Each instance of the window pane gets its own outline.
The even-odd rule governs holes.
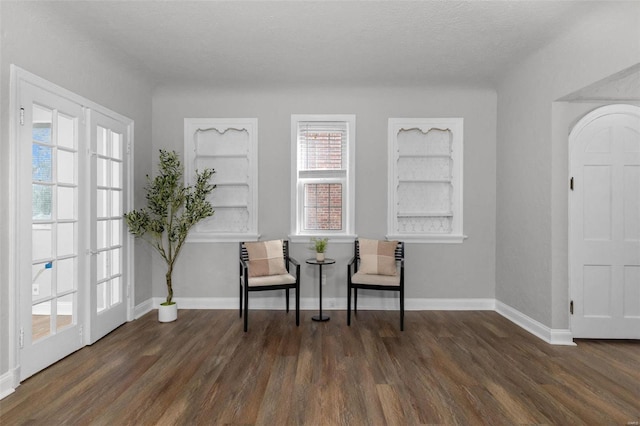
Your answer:
[[[342,184],[337,183],[333,184],[304,184],[305,197],[304,208],[304,230],[331,230],[333,231],[342,230]]]
[[[300,167],[301,170],[341,170],[343,167],[343,143],[344,133],[341,131],[317,131],[301,129],[299,136],[301,162]]]
[[[52,182],[52,149],[53,148],[37,144],[33,144],[32,149],[32,181],[48,182]]]

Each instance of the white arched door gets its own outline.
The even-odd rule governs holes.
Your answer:
[[[573,305],[571,324],[573,336],[577,338],[640,338],[640,108],[629,105],[609,105],[589,113],[576,124],[569,137],[569,150],[571,189],[569,193],[569,261],[570,295]]]

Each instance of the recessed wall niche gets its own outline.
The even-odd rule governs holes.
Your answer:
[[[217,187],[209,197],[216,213],[197,225],[190,235],[190,241],[248,241],[258,239],[257,224],[257,118],[223,119],[187,119],[185,121],[185,179],[188,183],[193,177],[195,169],[213,168],[216,172],[212,178]]]

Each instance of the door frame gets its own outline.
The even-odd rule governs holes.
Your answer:
[[[9,282],[7,295],[8,301],[7,323],[8,343],[8,372],[12,388],[18,387],[20,383],[20,287],[18,282],[20,263],[19,242],[24,236],[19,233],[19,214],[18,195],[21,183],[18,177],[18,158],[20,150],[18,137],[20,117],[20,83],[25,82],[74,102],[88,109],[93,110],[126,124],[129,133],[128,160],[124,173],[129,184],[123,202],[125,211],[130,210],[133,206],[134,123],[132,119],[119,114],[68,90],[27,71],[10,63],[9,117],[8,176],[8,228],[8,267],[7,273]],[[127,232],[124,238],[126,269],[124,275],[127,281],[126,290],[127,321],[133,320],[135,298],[133,280],[135,275],[134,248],[134,238]],[[85,323],[87,332],[83,333],[84,345],[91,344],[90,318],[85,314]],[[85,306],[91,306],[89,287],[85,293]],[[83,128],[79,131],[90,132],[85,122]],[[83,285],[90,285],[86,278]],[[88,197],[89,193],[81,195]]]
[[[630,114],[640,116],[640,106],[632,104],[614,103],[595,108],[578,119],[571,129],[568,139],[568,171],[567,182],[569,182],[573,175],[573,153],[577,146],[579,137],[584,129],[594,121],[602,117],[613,114]],[[569,184],[567,190],[567,261],[568,283],[568,299],[571,303],[574,299],[572,293],[574,287],[572,273],[572,256],[575,249],[571,237],[574,225],[572,219],[573,213],[572,190]],[[569,317],[569,329],[573,334],[573,316],[570,312]]]

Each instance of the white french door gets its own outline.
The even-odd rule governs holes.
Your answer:
[[[18,129],[18,177],[19,185],[17,197],[19,206],[18,273],[20,288],[20,345],[21,381],[83,346],[83,329],[85,321],[83,303],[86,297],[82,283],[86,272],[82,228],[87,218],[79,202],[83,188],[84,162],[79,159],[85,142],[82,124],[84,111],[81,105],[25,82],[20,82],[20,123]]]
[[[640,108],[628,105],[613,105],[600,108],[585,116],[575,127],[570,136],[570,171],[573,181],[573,189],[570,193],[569,208],[569,249],[570,291],[574,306],[574,312],[571,318],[571,329],[575,338],[613,338],[640,339]]]
[[[123,224],[123,212],[131,206],[130,153],[133,122],[25,71],[12,66],[12,120],[15,138],[15,163],[12,167],[15,183],[13,187],[15,235],[13,239],[17,316],[15,349],[9,351],[17,355],[14,367],[20,366],[20,382],[87,344],[91,344],[126,321],[132,312],[130,283],[132,274],[130,245],[132,240]]]
[[[125,270],[125,228],[123,219],[127,173],[127,152],[129,144],[129,130],[126,124],[95,111],[89,111],[89,138],[91,155],[90,204],[91,241],[90,246],[91,259],[90,264],[90,298],[91,344],[128,320],[127,319],[127,290]]]

